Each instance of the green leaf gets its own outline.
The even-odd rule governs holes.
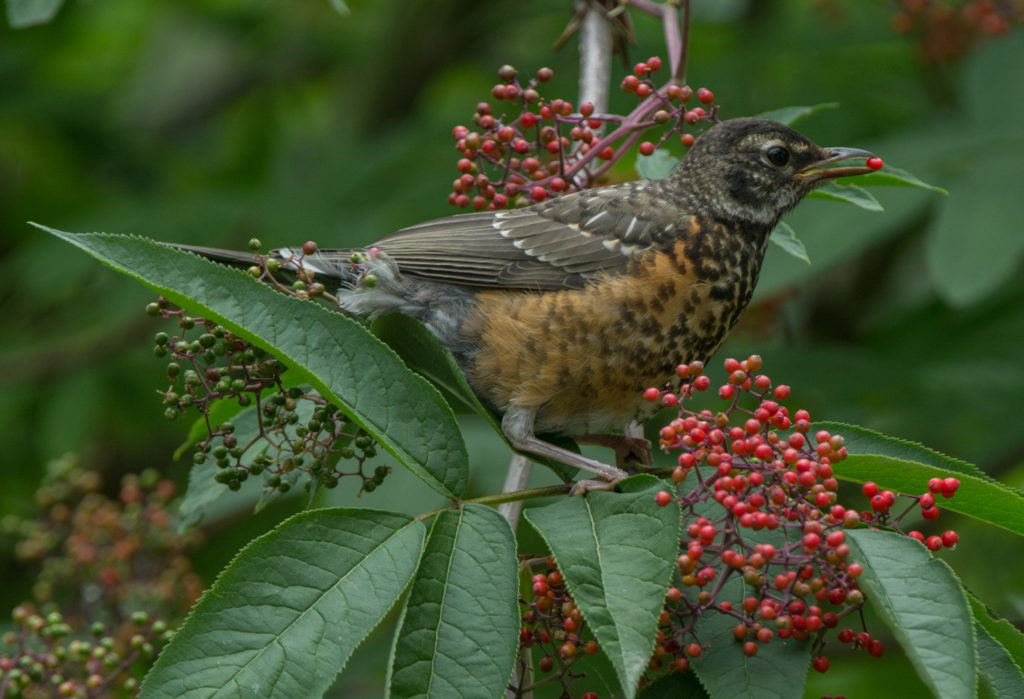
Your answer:
[[[1012,183],[1024,182],[1024,165],[1017,154],[1001,154],[978,160],[976,166],[951,185],[953,197],[942,202],[930,232],[927,251],[927,263],[930,277],[937,290],[952,305],[965,306],[983,299],[1017,274],[1024,255],[1024,237],[1021,233],[1020,201],[1008,193]]]
[[[938,696],[950,699],[974,699],[977,667],[972,619],[960,583],[945,562],[931,557],[926,548],[911,538],[889,532],[864,529],[846,531],[852,549],[851,558],[864,564],[864,572],[857,582],[868,594],[869,603],[889,627],[924,683]]]
[[[811,106],[791,106],[765,112],[758,115],[762,118],[769,119],[790,126],[806,118],[824,110],[835,109],[839,107],[839,102],[832,102],[828,103],[823,103]]]
[[[389,666],[388,697],[445,697],[500,696],[512,672],[518,647],[519,627],[516,543],[508,522],[495,511],[482,505],[470,504],[460,510],[444,510],[435,519],[399,625]]]
[[[343,0],[329,0],[330,4],[337,12],[343,16],[347,16],[350,15],[351,11],[347,5]]]
[[[809,194],[807,198],[812,198],[849,203],[866,210],[881,212],[883,208],[876,198],[869,192],[861,187],[853,184],[840,185],[834,182],[830,182],[823,185]]]
[[[453,356],[427,328],[417,320],[402,314],[395,313],[381,316],[375,319],[371,325],[372,332],[398,354],[408,367],[428,380],[440,390],[449,403],[461,404],[486,420],[501,435],[501,426],[494,414],[481,403],[471,388]]]
[[[971,608],[975,624],[983,628],[1009,655],[1012,662],[1019,668],[1024,668],[1024,634],[1010,622],[991,613],[983,603],[969,592],[966,597]]]
[[[424,526],[410,517],[383,511],[339,508],[300,513],[246,546],[206,592],[160,656],[143,683],[140,697],[262,696],[302,699],[323,694],[343,667],[352,652],[390,610],[414,574],[423,543]]]
[[[874,481],[881,487],[898,492],[917,494],[926,492],[928,480],[935,477],[943,478],[953,476],[959,479],[961,484],[955,495],[951,499],[939,498],[940,509],[954,511],[1006,529],[1017,534],[1024,535],[1024,493],[992,479],[973,466],[908,441],[885,436],[867,429],[841,423],[823,422],[814,424],[814,429],[825,429],[843,435],[849,455],[846,459],[834,465],[836,478],[858,482]]]
[[[649,156],[645,156],[641,155],[637,157],[635,168],[637,172],[642,178],[655,180],[667,177],[678,166],[680,159],[673,156],[667,151],[663,149],[657,149]]]
[[[1009,699],[1024,696],[1024,676],[1019,665],[1015,663],[1005,648],[1001,645],[980,625],[975,623],[978,658],[978,670],[983,686],[990,692],[991,696]]]
[[[904,170],[887,164],[882,170],[847,178],[837,178],[836,183],[845,184],[854,182],[861,187],[889,186],[918,188],[928,190],[946,195],[950,194],[946,189],[926,183],[914,175]]]
[[[780,221],[770,235],[770,241],[778,246],[783,250],[794,257],[810,264],[810,260],[803,242],[797,237],[793,228],[783,221]]]
[[[638,476],[624,481],[621,487],[632,492],[591,492],[581,497],[565,498],[548,507],[527,509],[523,514],[549,544],[568,587],[595,637],[617,672],[622,692],[627,698],[635,695],[639,678],[646,668],[652,652],[657,625],[677,553],[680,524],[680,511],[677,504],[659,508],[654,499],[655,493],[666,486],[651,476]]]
[[[458,497],[466,487],[468,463],[465,445],[453,414],[439,393],[425,380],[406,369],[397,356],[356,321],[317,305],[282,294],[239,271],[139,237],[102,234],[71,234],[40,226],[38,227],[82,249],[113,268],[136,279],[191,312],[216,321],[244,339],[272,353],[290,367],[297,379],[312,385],[426,483],[448,497]]]
[[[52,20],[62,5],[64,0],[7,0],[6,4],[8,21],[10,26],[17,29],[47,23]]]

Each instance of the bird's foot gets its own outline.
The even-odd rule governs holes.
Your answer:
[[[601,433],[595,434],[582,435],[575,438],[578,443],[607,447],[614,451],[616,465],[621,468],[628,468],[632,466],[651,466],[653,462],[651,444],[649,440],[641,437],[636,437],[620,434],[608,434]]]

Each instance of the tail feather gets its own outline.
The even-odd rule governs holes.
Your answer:
[[[304,270],[312,272],[321,279],[325,278],[341,282],[351,282],[355,275],[351,257],[354,250],[346,249],[334,249],[332,250],[320,250],[313,254],[304,256],[301,265]],[[200,246],[170,243],[162,243],[169,247],[191,252],[211,260],[237,267],[247,268],[259,263],[261,255],[256,253]],[[269,251],[265,254],[280,261],[283,271],[297,272],[299,265],[292,261],[303,255],[300,249],[281,248]]]

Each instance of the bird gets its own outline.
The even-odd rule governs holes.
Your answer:
[[[337,285],[340,309],[366,319],[396,311],[420,320],[454,356],[479,400],[501,417],[501,430],[514,449],[585,470],[597,478],[579,481],[577,491],[608,489],[628,475],[623,469],[555,445],[537,434],[565,435],[611,446],[626,438],[611,431],[649,418],[660,406],[643,398],[645,387],[679,384],[677,364],[708,360],[725,339],[752,297],[772,229],[809,191],[834,178],[868,173],[875,169],[849,160],[876,158],[872,152],[855,148],[822,148],[791,127],[763,118],[746,117],[719,121],[700,135],[671,175],[583,190],[523,207],[458,214],[403,228],[361,249],[319,249],[305,256],[298,248],[280,248],[270,253],[285,269],[297,267]],[[234,265],[253,265],[254,254],[190,246],[176,246]]]

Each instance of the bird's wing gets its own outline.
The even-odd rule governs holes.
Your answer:
[[[581,287],[587,279],[598,273],[623,273],[630,260],[656,244],[675,236],[681,222],[678,209],[646,189],[648,182],[585,191],[528,208],[464,214],[438,219],[400,230],[375,244],[395,262],[403,273],[437,281],[481,287],[550,290]]]

